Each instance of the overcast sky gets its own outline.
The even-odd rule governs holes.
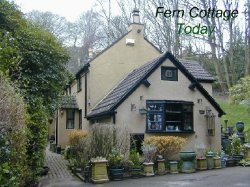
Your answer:
[[[94,0],[13,0],[16,4],[20,6],[22,12],[25,13],[29,12],[33,10],[37,10],[45,12],[46,11],[53,12],[51,13],[57,14],[66,18],[67,20],[72,22],[76,20],[82,13],[90,9],[94,6]]]

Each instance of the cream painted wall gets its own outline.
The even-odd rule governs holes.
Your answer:
[[[212,84],[210,83],[201,83],[201,84],[212,97]]]
[[[143,32],[137,33],[138,28],[139,29],[143,30],[142,25],[132,24],[132,29],[127,35],[98,57],[90,62],[89,84],[88,88],[90,92],[90,107],[92,108],[106,95],[115,87],[124,77],[134,69],[144,64],[158,56],[160,53],[150,44],[144,39]],[[130,46],[126,45],[126,39],[134,39],[135,41],[134,46]]]
[[[74,118],[75,116],[74,125],[74,129],[66,129],[66,109],[63,109],[63,113],[62,115],[60,110],[59,112],[58,119],[58,144],[62,146],[60,147],[64,149],[67,146],[65,145],[69,145],[69,140],[68,135],[71,131],[75,129],[79,129],[79,115],[78,110],[75,110],[75,114]]]
[[[139,108],[146,108],[146,100],[177,100],[192,101],[194,104],[193,112],[194,116],[194,134],[181,134],[181,136],[188,138],[187,144],[184,149],[194,149],[201,144],[203,144],[206,148],[210,147],[209,141],[211,141],[211,147],[215,149],[219,150],[221,145],[220,126],[218,117],[216,117],[216,122],[215,136],[211,138],[207,136],[207,131],[206,120],[204,115],[199,114],[199,109],[205,109],[206,105],[211,108],[213,113],[217,116],[218,114],[217,112],[198,90],[192,91],[188,88],[190,82],[178,69],[178,81],[165,81],[161,80],[161,68],[159,67],[147,80],[151,83],[151,87],[147,88],[143,85],[139,86],[117,109],[116,122],[117,125],[127,125],[132,133],[145,133],[146,125],[146,115],[139,115]],[[175,66],[168,59],[161,66]],[[136,111],[131,111],[131,104],[136,104]],[[198,99],[202,99],[202,104],[198,104],[197,101]],[[180,135],[178,134],[165,134],[168,135]],[[140,100],[140,96],[143,96],[143,100]],[[148,133],[147,135],[152,135]]]

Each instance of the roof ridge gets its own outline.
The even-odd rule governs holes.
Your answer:
[[[162,62],[168,58],[189,80],[191,82],[195,83],[197,88],[218,112],[220,117],[224,112],[218,104],[199,82],[197,78],[193,76],[191,72],[177,59],[169,52],[165,52],[152,60],[141,66],[135,69],[130,73],[115,86],[91,111],[86,118],[89,119],[99,116],[106,115],[116,112],[114,110],[128,97],[139,87],[141,82],[149,77],[162,63]]]

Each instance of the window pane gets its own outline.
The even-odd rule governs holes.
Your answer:
[[[67,120],[67,129],[73,129],[74,127],[74,121],[72,120]]]
[[[68,119],[73,119],[74,117],[74,111],[72,110],[68,110],[67,113],[68,111],[67,116]]]

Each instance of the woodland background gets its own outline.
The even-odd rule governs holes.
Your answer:
[[[199,61],[216,79],[215,87],[217,91],[227,92],[230,87],[237,83],[240,78],[249,75],[250,71],[250,0],[245,0],[241,1],[235,0],[195,0],[191,1],[183,0],[150,0],[146,1],[142,0],[116,0],[119,8],[119,14],[113,14],[113,10],[114,6],[110,0],[96,0],[94,7],[90,10],[82,14],[80,18],[75,22],[69,22],[64,18],[50,12],[45,12],[33,11],[25,15],[30,20],[34,23],[32,24],[37,24],[54,34],[67,49],[70,53],[71,59],[67,67],[74,73],[84,64],[88,58],[88,49],[93,49],[95,54],[99,52],[121,36],[127,32],[128,25],[131,23],[132,17],[131,12],[136,6],[140,11],[140,15],[141,23],[145,24],[145,36],[162,51],[170,51],[179,58],[187,58]],[[206,9],[215,7],[222,10],[226,9],[231,10],[238,9],[240,15],[235,19],[230,19],[226,22],[221,18],[201,18],[191,19],[187,14],[190,9],[195,6],[201,9]],[[201,23],[202,25],[215,26],[215,31],[211,37],[203,35],[192,35],[178,34],[178,30],[177,23],[184,23],[194,25]],[[158,6],[162,6],[166,9],[177,10],[184,10],[186,14],[185,19],[174,17],[173,18],[155,17],[155,13]]]

